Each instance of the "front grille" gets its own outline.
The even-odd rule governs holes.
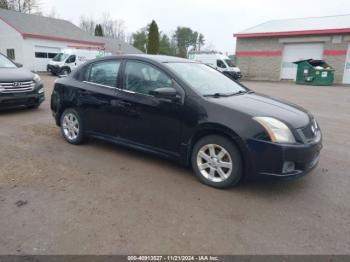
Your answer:
[[[33,91],[35,87],[35,82],[33,81],[19,81],[17,82],[0,82],[0,93],[13,93],[26,92]]]
[[[304,127],[299,129],[299,133],[302,138],[304,141],[305,142],[310,142],[316,139],[319,129],[317,122],[313,119],[308,125]]]

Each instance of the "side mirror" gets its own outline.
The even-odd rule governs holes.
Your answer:
[[[23,66],[23,64],[19,63],[15,63],[15,64],[18,68],[22,68]]]
[[[150,91],[150,94],[158,98],[161,98],[166,99],[173,100],[177,98],[178,98],[178,96],[177,92],[174,88],[168,87],[164,87],[166,88],[158,88],[154,90]]]

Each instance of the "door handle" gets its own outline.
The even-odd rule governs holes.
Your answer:
[[[120,101],[120,105],[126,107],[131,106],[131,103],[129,102],[124,101]]]
[[[118,100],[111,100],[111,105],[114,106],[124,108],[131,106],[131,103],[129,102]]]
[[[84,89],[80,89],[80,91],[79,91],[81,94],[88,95],[92,94],[92,92],[88,90]]]

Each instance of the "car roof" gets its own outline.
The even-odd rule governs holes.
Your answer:
[[[133,55],[125,55],[109,56],[96,59],[95,61],[107,59],[119,58],[140,59],[146,61],[152,61],[160,63],[169,63],[173,62],[182,63],[196,63],[196,61],[186,59],[177,57],[161,55],[155,55],[139,54],[135,54]]]

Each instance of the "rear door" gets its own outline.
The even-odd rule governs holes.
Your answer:
[[[86,130],[108,136],[114,136],[116,132],[118,123],[115,122],[115,108],[113,104],[117,96],[118,78],[119,72],[121,65],[121,60],[113,60],[100,61],[89,65],[86,69],[83,78],[82,86],[78,89],[79,95],[78,103],[83,111],[84,123]]]

